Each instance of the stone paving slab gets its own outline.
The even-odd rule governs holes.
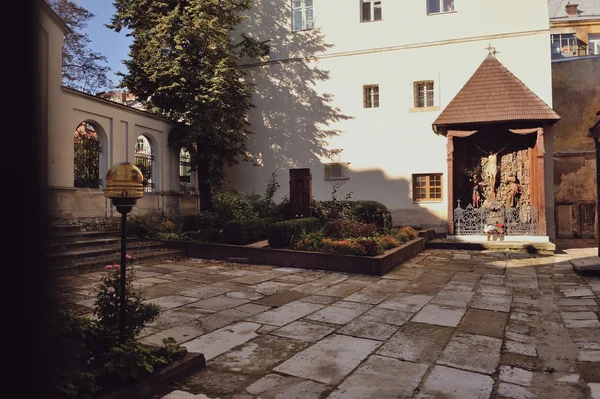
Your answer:
[[[471,308],[470,307],[465,314],[458,327],[459,331],[472,334],[488,336],[502,339],[505,333],[505,329],[508,321],[508,313],[490,311]]]
[[[319,324],[303,321],[295,321],[281,328],[273,330],[272,334],[277,336],[290,338],[302,341],[311,342],[316,342],[335,331],[335,328],[330,327]]]
[[[363,310],[346,308],[330,306],[324,309],[318,311],[304,318],[308,320],[319,321],[334,324],[344,325],[351,321],[364,312]]]
[[[282,326],[324,308],[324,305],[316,304],[305,302],[295,301],[253,317],[247,320],[259,323]]]
[[[505,312],[510,312],[510,308],[512,299],[512,296],[504,295],[500,295],[483,293],[479,293],[475,295],[472,306],[473,307],[478,309]]]
[[[500,352],[502,345],[502,340],[495,338],[477,335],[461,333],[457,333],[448,344],[437,363],[443,365],[484,374],[493,374],[497,368],[500,358]]]
[[[429,366],[424,364],[418,364],[374,355],[371,356],[339,386],[327,399],[393,399],[411,397]]]
[[[245,391],[262,399],[301,399],[320,398],[323,393],[330,389],[326,385],[309,380],[288,376],[284,376],[276,374],[269,374],[247,387]]]
[[[212,359],[225,352],[258,336],[256,330],[261,327],[260,324],[247,322],[243,322],[222,328],[211,333],[207,334],[188,342],[182,345],[191,353],[203,353],[207,361]]]
[[[435,366],[427,377],[419,394],[414,398],[423,399],[489,399],[492,392],[494,381],[490,376],[455,369],[443,366]]]
[[[453,328],[421,323],[408,322],[391,338],[377,351],[377,354],[385,356],[393,357],[398,359],[416,362],[435,361],[443,351],[445,346],[453,331]]]
[[[434,296],[405,293],[400,293],[391,297],[387,300],[379,304],[378,307],[389,309],[399,310],[410,313],[416,313],[430,301]]]
[[[464,308],[455,307],[444,305],[429,304],[422,309],[413,319],[414,322],[433,324],[444,326],[457,327],[466,311],[466,307]]]
[[[293,357],[275,368],[274,371],[281,373],[303,378],[307,378],[319,382],[326,384],[338,384],[373,351],[378,348],[381,343],[377,341],[334,334],[325,338],[307,349],[297,354]]]

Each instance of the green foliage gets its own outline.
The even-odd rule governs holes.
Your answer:
[[[340,219],[336,220],[330,220],[324,224],[324,233],[326,237],[333,238],[355,238],[367,236],[374,236],[377,232],[377,226],[373,223],[365,223],[355,220]]]
[[[322,230],[312,232],[302,235],[304,236],[293,245],[293,249],[301,250],[306,251],[320,251],[322,246],[322,242],[325,236]]]
[[[202,231],[219,230],[218,222],[219,218],[218,214],[214,212],[202,212],[189,215],[183,216],[181,223],[181,231],[183,232]]]
[[[400,242],[395,238],[391,236],[382,236],[378,238],[379,245],[386,251],[396,247],[400,246]]]
[[[392,229],[390,233],[393,237],[397,239],[400,243],[404,243],[408,241],[412,240],[418,237],[418,235],[417,231],[413,228],[409,226],[404,226],[406,227],[396,228]]]
[[[268,218],[259,218],[242,221],[232,221],[226,223],[223,229],[223,241],[228,244],[244,245],[266,239],[268,232],[268,227],[274,223],[280,222],[282,218],[273,217]]]
[[[101,331],[102,335],[116,343],[119,337],[119,319],[121,282],[120,269],[113,269],[112,266],[103,277],[98,286],[98,291],[94,313],[98,318],[98,325]],[[133,269],[129,268],[125,289],[126,295],[126,303],[125,312],[126,316],[125,331],[125,341],[128,342],[134,339],[145,326],[146,324],[155,320],[159,313],[159,309],[157,305],[144,303],[140,294],[133,290],[132,284],[133,276]]]
[[[251,0],[189,0],[184,2],[167,0],[114,0],[113,4],[116,11],[109,27],[118,32],[122,29],[130,29],[133,40],[130,52],[130,59],[126,61],[127,73],[123,75],[122,84],[144,101],[148,109],[172,120],[182,121],[169,133],[169,144],[175,148],[185,147],[190,151],[192,168],[197,168],[201,187],[208,182],[217,188],[225,177],[225,168],[238,163],[239,157],[247,161],[246,136],[251,133],[247,115],[252,105],[253,88],[239,64],[244,56],[254,57],[268,54],[269,48],[267,44],[233,32],[248,16],[243,14],[252,6]]]
[[[155,239],[160,238],[160,235],[166,233],[171,233],[175,231],[176,226],[176,222],[162,215],[153,213],[147,213],[143,215],[132,217],[127,226],[128,233],[135,235],[138,237],[146,239]]]
[[[292,219],[293,217],[292,212],[291,203],[288,196],[284,196],[282,200],[277,206],[277,214],[284,219]]]
[[[353,213],[351,197],[351,193],[346,194],[345,199],[338,199],[337,192],[338,186],[334,185],[332,189],[332,200],[328,201],[313,201],[312,205],[313,211],[313,215],[323,223],[333,220],[344,220],[346,221],[355,220],[355,217]]]
[[[106,337],[96,322],[87,318],[61,311],[52,317],[50,321],[55,340],[56,347],[54,351],[57,357],[54,363],[57,367],[53,369],[52,377],[56,384],[55,388],[56,392],[51,392],[51,397],[64,398],[92,398],[130,382],[138,381],[150,375],[160,366],[170,363],[184,355],[187,351],[185,347],[179,346],[172,337],[163,340],[164,347],[155,348],[143,345],[133,340],[124,345],[115,344],[110,337]]]
[[[352,211],[355,218],[364,223],[373,223],[380,229],[385,230],[390,228],[392,224],[392,217],[390,212],[384,204],[376,201],[354,201],[352,204]]]
[[[310,218],[304,218],[288,220],[272,224],[268,229],[268,238],[270,246],[275,248],[288,246],[296,241],[305,234],[319,230],[321,227],[321,222],[316,218],[312,217]]]
[[[254,210],[254,205],[252,201],[252,197],[238,192],[234,190],[227,190],[216,193],[213,198],[213,212],[217,215],[216,226],[222,228],[227,222],[235,220],[247,220],[259,217],[259,213]]]

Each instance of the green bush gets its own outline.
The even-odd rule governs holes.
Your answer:
[[[243,194],[233,190],[228,190],[214,194],[212,201],[213,206],[212,211],[216,216],[216,225],[221,228],[229,221],[238,220],[247,220],[259,217],[259,214],[253,209],[255,208],[256,196]]]
[[[233,221],[226,223],[223,229],[223,241],[228,244],[244,245],[266,239],[268,235],[268,229],[270,225],[281,221],[281,218],[273,217],[266,218],[260,218],[243,221]]]
[[[193,241],[213,243],[223,243],[223,233],[221,229],[206,229],[208,230],[192,231],[188,231],[182,234],[182,238],[185,240],[189,240]]]
[[[365,223],[353,220],[338,219],[340,220],[331,220],[325,223],[323,231],[326,237],[333,238],[354,238],[374,236],[378,230],[376,225],[372,223]]]
[[[214,212],[210,212],[206,211],[206,212],[192,214],[184,216],[181,221],[181,231],[183,232],[216,229],[218,222],[218,215]]]
[[[156,239],[161,234],[173,232],[175,229],[175,222],[165,216],[153,213],[148,213],[146,214],[132,217],[128,224],[127,229],[129,233],[141,238]]]
[[[271,247],[284,247],[289,245],[301,238],[304,234],[316,231],[321,228],[321,223],[317,218],[311,217],[309,218],[292,219],[276,223],[269,226],[268,231],[268,239]]]
[[[370,224],[371,223],[375,224],[380,229],[387,229],[391,227],[392,223],[392,217],[390,212],[385,205],[379,202],[370,200],[366,201],[352,201],[352,211],[354,216],[361,222]]]

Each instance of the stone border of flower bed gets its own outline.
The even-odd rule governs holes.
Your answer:
[[[425,243],[436,236],[433,230],[420,230],[418,238],[409,241],[378,256],[364,256],[346,255],[285,249],[263,248],[225,244],[195,242],[178,240],[164,241],[168,248],[184,250],[189,257],[224,260],[230,260],[234,258],[238,261],[243,260],[249,263],[275,265],[275,266],[325,270],[374,275],[384,275],[403,262],[411,258],[425,248]]]
[[[158,392],[159,390],[164,388],[166,383],[177,378],[183,377],[186,373],[204,368],[206,364],[205,358],[202,353],[191,353],[187,352],[182,359],[177,360],[152,374],[142,381],[134,385],[127,386],[101,396],[100,399],[144,399],[149,397]]]

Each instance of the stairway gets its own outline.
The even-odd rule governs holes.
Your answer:
[[[121,242],[120,231],[84,231],[79,225],[55,225],[51,227],[48,239],[46,258],[53,276],[67,276],[102,270],[108,264],[120,264],[120,258]],[[175,258],[183,255],[183,251],[166,249],[162,242],[141,240],[130,235],[127,239],[127,253],[132,257],[127,263],[139,264]]]

